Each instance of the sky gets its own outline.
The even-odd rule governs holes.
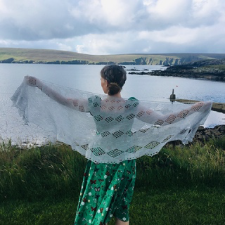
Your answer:
[[[107,54],[126,54],[143,53],[147,54],[160,53],[225,53],[225,0],[0,0],[0,47],[21,48],[31,48],[63,50],[81,53],[98,55]]]

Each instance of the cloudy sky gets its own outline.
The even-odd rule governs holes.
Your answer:
[[[82,53],[95,54],[147,53],[225,53],[225,0],[0,0],[0,47],[36,48],[66,50]]]

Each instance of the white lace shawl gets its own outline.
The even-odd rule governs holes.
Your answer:
[[[93,162],[104,163],[118,163],[124,160],[128,160],[135,159],[144,155],[152,156],[158,153],[163,146],[169,141],[180,140],[185,144],[192,140],[199,125],[203,124],[209,113],[211,108],[211,103],[209,102],[190,105],[154,102],[140,101],[134,98],[125,99],[112,97],[105,95],[96,95],[86,92],[58,86],[51,83],[42,82],[40,87],[28,86],[25,78],[23,82],[12,97],[13,104],[19,109],[19,113],[28,124],[33,123],[52,133],[52,142],[56,140],[67,144]]]

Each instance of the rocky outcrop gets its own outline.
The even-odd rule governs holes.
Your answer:
[[[212,138],[218,138],[225,137],[225,125],[219,125],[213,128],[205,128],[201,126],[198,129],[193,140],[194,141],[206,141]]]
[[[205,128],[201,126],[197,130],[192,142],[191,142],[187,145],[191,145],[194,142],[206,143],[204,142],[207,141],[211,139],[217,139],[225,137],[225,125],[218,125],[213,128]],[[182,142],[180,141],[172,141],[166,144],[170,146],[172,145],[174,147],[178,145],[182,146]]]
[[[141,75],[142,75],[164,76],[181,77],[188,78],[203,79],[207,80],[224,81],[225,81],[225,71],[223,71],[216,69],[197,69],[193,67],[189,66],[172,66],[163,71],[160,71],[158,70],[146,73],[142,73]]]
[[[215,59],[211,60],[203,60],[195,62],[191,62],[187,64],[170,66],[165,70],[164,71],[158,70],[146,73],[141,75],[167,76],[191,78],[193,78],[202,79],[220,81],[225,81],[225,59]]]

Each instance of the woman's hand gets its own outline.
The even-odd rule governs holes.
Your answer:
[[[29,86],[32,86],[36,87],[37,85],[37,78],[30,76],[25,76],[26,82]]]

